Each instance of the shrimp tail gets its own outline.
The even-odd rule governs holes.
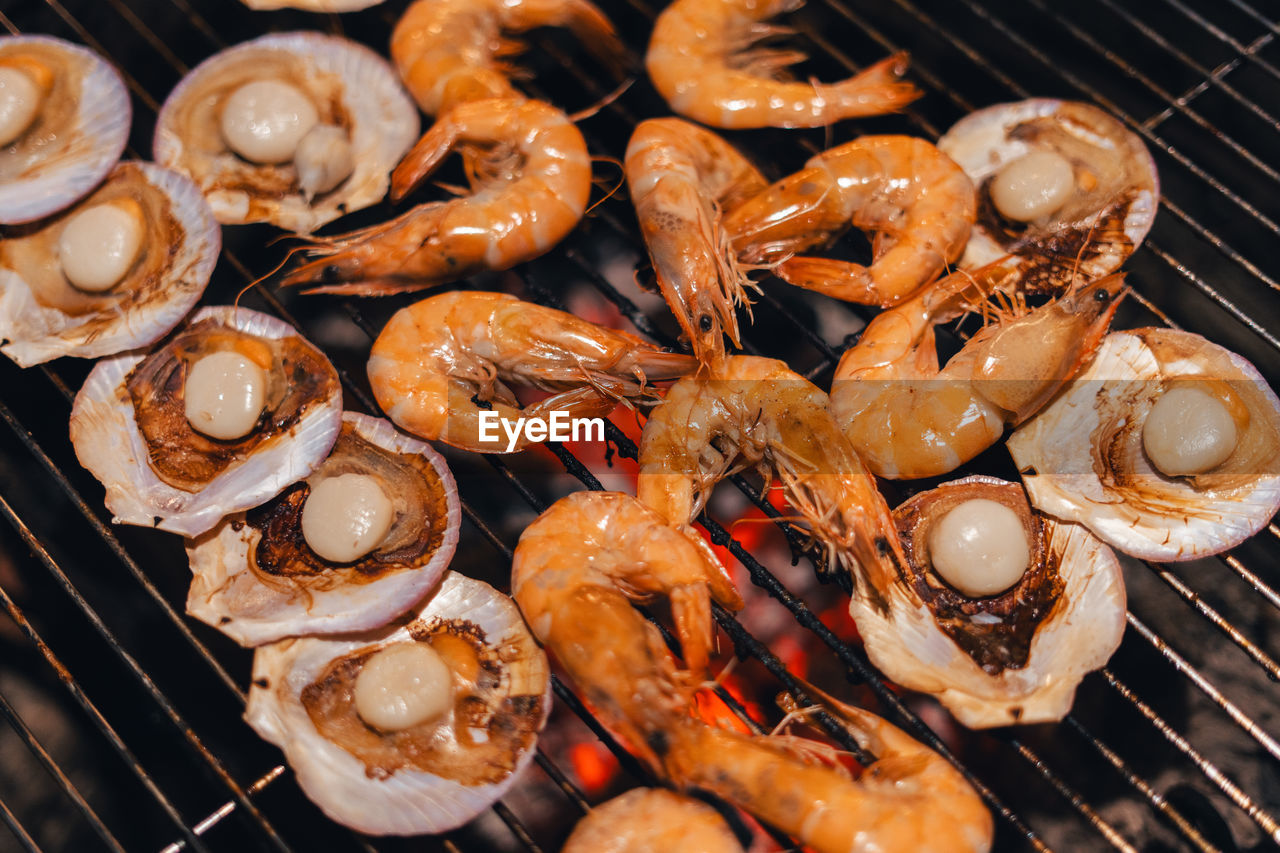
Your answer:
[[[833,84],[813,83],[815,91],[829,102],[828,113],[830,120],[871,116],[900,111],[924,94],[914,84],[901,80],[909,65],[909,55],[905,50],[878,62],[851,78]]]
[[[639,63],[622,42],[613,25],[600,9],[585,0],[573,0],[566,4],[564,24],[584,46],[591,55],[616,77],[621,78],[635,71]]]
[[[454,119],[454,111],[450,110],[438,118],[400,162],[392,173],[390,197],[393,202],[398,202],[421,185],[443,162],[459,143],[464,124]]]

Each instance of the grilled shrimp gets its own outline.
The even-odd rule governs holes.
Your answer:
[[[504,60],[522,49],[521,43],[502,36],[506,33],[521,33],[541,26],[568,27],[601,62],[618,69],[627,54],[611,23],[598,8],[586,0],[416,0],[406,11],[393,30],[390,51],[406,87],[425,113],[438,116],[459,103],[490,98],[522,98],[509,79],[512,67]]]
[[[753,47],[759,40],[790,31],[784,27],[766,22],[772,17],[799,8],[803,0],[675,0],[656,20],[646,58],[646,68],[653,83],[675,112],[709,125],[724,128],[791,127],[820,127],[848,118],[899,111],[922,93],[911,84],[899,81],[907,66],[907,54],[898,53],[843,81],[832,83],[783,81],[780,77],[785,68],[806,58],[800,51]]]
[[[687,376],[670,388],[663,403],[649,416],[641,440],[637,496],[673,524],[690,525],[718,481],[731,474],[750,467],[776,470],[791,505],[807,520],[813,537],[826,549],[829,561],[852,571],[855,562],[868,577],[867,595],[884,588],[905,561],[889,509],[875,483],[829,413],[827,394],[777,360],[735,355],[714,375]]]
[[[912,299],[873,318],[856,345],[845,353],[837,367],[831,395],[831,410],[850,442],[876,475],[894,479],[912,479],[945,474],[999,441],[1007,424],[1020,424],[1036,412],[1068,381],[1088,364],[1109,326],[1123,293],[1122,273],[1075,285],[1056,300],[1030,311],[1015,295],[1010,311],[985,307],[993,317],[944,367],[939,367],[934,328],[971,308],[975,287],[983,298],[994,290],[1008,290],[1010,276],[1017,277],[1017,262],[1010,256],[972,273],[956,273]]]
[[[690,356],[661,351],[634,335],[597,326],[568,313],[528,303],[508,294],[480,292],[449,292],[422,300],[395,313],[374,342],[368,366],[369,381],[379,404],[396,424],[414,434],[483,453],[507,451],[507,439],[482,441],[482,412],[493,411],[511,424],[521,417],[547,418],[551,412],[562,411],[579,417],[605,416],[623,399],[653,395],[648,381],[675,378],[697,367]],[[557,393],[522,410],[507,383],[517,383]],[[529,442],[523,432],[510,450],[523,449]]]
[[[724,224],[742,261],[774,265],[773,272],[787,282],[848,301],[885,306],[900,302],[934,279],[963,252],[977,211],[972,181],[956,163],[925,140],[904,136],[865,136],[815,155],[802,170],[784,178],[728,213]],[[851,225],[874,233],[874,262],[869,266],[818,257],[791,257],[796,253],[834,238]]]
[[[710,726],[687,712],[691,688],[706,662],[711,625],[709,600],[734,608],[742,603],[714,556],[636,500],[620,493],[578,492],[558,501],[527,528],[514,550],[512,593],[536,636],[553,653],[582,694],[611,729],[619,733],[649,766],[681,788],[707,790],[791,835],[818,853],[894,850],[931,851],[982,851],[990,849],[992,818],[963,777],[935,753],[869,712],[839,707],[857,740],[880,755],[857,780],[838,766],[814,763],[821,744],[792,737],[754,737]],[[678,672],[658,629],[631,606],[632,598],[669,594],[688,671]]]
[[[714,364],[724,359],[723,335],[727,333],[736,346],[740,343],[735,306],[748,303],[743,288],[752,284],[740,266],[721,225],[721,213],[767,187],[767,181],[749,161],[720,136],[681,119],[649,119],[637,125],[626,151],[625,172],[641,229],[662,292],[700,362]]]
[[[418,290],[488,270],[501,270],[543,254],[573,230],[585,210],[591,187],[591,164],[582,134],[562,112],[540,101],[489,99],[460,104],[436,121],[392,174],[392,198],[397,201],[422,183],[455,148],[485,146],[488,156],[472,158],[468,172],[473,194],[446,201],[421,204],[388,222],[329,238],[309,238],[308,260],[284,278],[283,285],[313,285],[304,292],[380,295]]]

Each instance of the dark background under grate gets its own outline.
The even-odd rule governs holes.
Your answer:
[[[0,606],[0,717],[0,850],[156,850],[172,843],[200,850],[555,849],[587,803],[562,755],[546,750],[513,795],[471,826],[439,839],[367,840],[330,824],[300,793],[277,753],[240,722],[251,654],[181,614],[188,576],[179,539],[150,531],[109,527],[100,487],[77,465],[66,435],[70,400],[89,365],[63,362],[22,372],[5,361],[0,375]],[[1180,0],[981,3],[970,0],[813,0],[790,20],[812,58],[800,71],[833,80],[896,49],[912,51],[912,76],[928,94],[903,115],[837,125],[829,130],[730,133],[774,178],[791,171],[822,146],[866,132],[906,132],[933,138],[971,108],[1034,95],[1090,100],[1116,113],[1148,143],[1160,168],[1164,199],[1152,236],[1128,265],[1134,290],[1117,323],[1121,326],[1167,323],[1199,332],[1250,357],[1274,386],[1280,378],[1280,257],[1270,250],[1280,235],[1280,32],[1266,4],[1241,0]],[[964,733],[928,698],[898,696],[818,618],[818,608],[840,596],[838,586],[813,587],[807,555],[796,570],[774,550],[757,561],[712,518],[707,528],[741,560],[766,604],[738,620],[718,612],[724,646],[752,660],[741,669],[768,691],[794,686],[785,665],[755,635],[773,612],[791,615],[830,673],[847,677],[856,696],[961,762],[997,814],[998,849],[1267,850],[1280,838],[1280,746],[1275,742],[1280,531],[1274,525],[1224,557],[1171,567],[1126,561],[1131,613],[1124,645],[1106,669],[1085,679],[1072,715],[1059,725],[986,733]],[[216,50],[267,31],[306,28],[340,31],[383,52],[402,1],[340,18],[292,12],[256,13],[231,0],[0,0],[0,25],[8,32],[47,33],[90,44],[125,70],[136,108],[129,157],[148,156],[156,107],[185,71]],[[602,204],[565,243],[543,259],[468,283],[604,316],[620,314],[642,333],[670,346],[676,329],[660,301],[634,286],[633,271],[642,258],[630,205],[621,193]],[[558,447],[503,459],[451,453],[467,515],[455,567],[505,587],[511,547],[532,515],[560,495],[626,471],[635,448],[615,429],[616,470]],[[747,338],[749,351],[783,358],[822,385],[869,314],[767,281]],[[362,368],[370,337],[405,299],[354,302],[257,289],[244,304],[284,316],[324,346],[344,372],[349,408],[371,407]],[[614,86],[564,38],[541,33],[522,62],[536,73],[529,90],[573,111],[590,105]],[[223,303],[282,257],[271,228],[228,228],[225,252],[204,302]],[[619,158],[636,119],[668,111],[642,78],[616,102],[581,124],[594,153]],[[613,0],[605,8],[639,56],[657,10],[649,0]],[[556,725],[597,727],[567,689],[557,683]],[[1011,474],[998,448],[964,469]],[[628,785],[647,780],[608,736]],[[387,217],[382,205],[343,221],[343,228]],[[739,502],[722,521],[762,498],[741,481]],[[611,187],[619,170],[603,162],[596,172]]]

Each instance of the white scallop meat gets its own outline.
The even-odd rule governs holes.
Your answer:
[[[1088,103],[1039,98],[988,107],[965,116],[941,137],[937,145],[963,168],[979,191],[979,214],[959,266],[973,270],[1011,253],[1019,257],[1027,282],[1023,288],[1056,291],[1077,275],[1088,282],[1114,272],[1141,243],[1154,222],[1159,200],[1159,183],[1154,161],[1141,139],[1110,114]],[[988,182],[1007,164],[1038,149],[1060,154],[1072,167],[1075,184],[1063,207],[1046,217],[1024,224],[1005,220],[991,200]]]
[[[448,571],[439,588],[410,615],[413,620],[364,634],[286,640],[257,649],[245,719],[261,737],[281,748],[304,793],[332,819],[366,834],[407,835],[445,832],[470,821],[503,796],[519,778],[534,756],[537,732],[541,732],[550,709],[550,684],[547,658],[534,641],[513,602],[487,584]],[[520,708],[528,736],[512,754],[503,754],[510,767],[497,781],[470,784],[410,766],[389,771],[370,768],[353,752],[322,734],[304,702],[304,693],[315,686],[336,661],[414,639],[431,629],[481,636],[494,673],[489,700],[495,708]],[[487,727],[499,717],[470,714],[469,741],[480,748],[498,733]],[[460,749],[449,769],[467,772],[474,757],[468,749]],[[438,725],[453,727],[461,720],[447,716]]]
[[[150,467],[148,446],[138,426],[132,401],[124,388],[131,372],[149,355],[145,352],[129,352],[99,361],[76,396],[71,415],[70,435],[78,460],[106,487],[106,504],[115,522],[156,528],[191,537],[204,533],[229,514],[261,504],[288,485],[307,476],[326,457],[342,426],[342,398],[334,372],[333,395],[311,402],[291,429],[266,439],[249,454],[194,491],[177,488],[161,480]],[[278,319],[244,308],[213,306],[196,311],[190,323],[210,320],[266,341],[300,336],[292,326]]]
[[[215,269],[221,246],[221,230],[202,194],[187,177],[146,161],[121,161],[97,190],[62,214],[43,222],[37,230],[14,236],[0,247],[0,340],[8,341],[0,349],[23,368],[64,356],[96,358],[151,345],[178,324],[197,303]],[[144,182],[141,192],[155,197],[147,207],[163,219],[163,223],[149,222],[146,228],[149,239],[121,285],[103,294],[79,294],[45,258],[57,236],[76,211],[113,197],[140,198],[134,181]],[[32,284],[37,279],[63,289],[71,301],[81,303],[71,312],[42,296],[42,286]],[[22,250],[22,263],[14,260]]]
[[[1071,707],[1078,684],[1085,674],[1104,665],[1120,644],[1125,627],[1126,597],[1121,568],[1113,552],[1083,526],[1042,516],[1046,552],[1052,556],[1062,588],[1032,634],[1025,662],[1020,666],[993,667],[980,665],[942,626],[934,610],[911,584],[899,578],[889,590],[878,590],[880,596],[854,595],[849,608],[872,663],[893,681],[907,688],[934,695],[963,725],[973,729],[1061,720]],[[1030,510],[1016,485],[992,477],[971,476],[920,494],[894,511],[900,525],[905,512],[922,500],[950,492],[956,497],[988,497],[1015,489],[1026,512]],[[980,610],[968,616],[976,631],[991,629],[1014,614],[998,615]],[[919,568],[932,586],[946,587],[929,566]]]
[[[131,104],[124,81],[114,67],[93,51],[61,39],[42,35],[0,36],[0,62],[17,57],[33,59],[53,72],[53,82],[32,125],[17,139],[0,150],[0,224],[12,225],[35,221],[61,210],[90,192],[108,173],[124,151],[131,123]]]
[[[262,36],[213,55],[190,72],[168,96],[158,116],[153,153],[158,162],[189,175],[205,193],[220,222],[227,224],[267,222],[304,235],[347,213],[368,207],[385,197],[392,170],[418,137],[418,112],[388,62],[364,46],[343,38],[312,32],[290,32]],[[269,165],[250,163],[229,150],[219,131],[221,103],[243,83],[269,78],[281,78],[306,93],[320,109],[334,112],[329,118],[348,131],[355,171],[335,188],[309,200],[299,185],[295,164]]]
[[[442,519],[421,519],[418,524],[436,523],[444,529],[441,541],[431,550],[412,560],[412,565],[395,568],[374,578],[356,577],[349,583],[351,571],[336,567],[315,577],[270,576],[255,569],[253,554],[265,532],[247,521],[245,513],[234,513],[205,535],[187,542],[186,548],[193,577],[187,601],[187,612],[249,647],[293,636],[363,631],[382,626],[414,606],[438,583],[456,549],[460,525],[460,508],[456,485],[444,459],[427,444],[402,434],[387,421],[348,411],[342,419],[362,439],[393,454],[411,454],[425,458],[438,477],[444,494],[445,512]],[[326,468],[322,463],[310,477],[324,477]]]
[[[1254,367],[1242,357],[1189,332],[1148,328],[1109,334],[1091,365],[1049,406],[1011,436],[1007,446],[1021,472],[1032,502],[1044,512],[1083,524],[1118,550],[1151,561],[1180,561],[1209,556],[1233,548],[1265,526],[1280,508],[1280,400]],[[1154,468],[1143,447],[1143,424],[1164,389],[1172,382],[1223,382],[1246,406],[1250,415],[1235,452],[1216,469],[1192,477],[1169,477]]]

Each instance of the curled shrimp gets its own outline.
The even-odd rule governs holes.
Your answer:
[[[791,506],[803,516],[815,540],[826,549],[829,562],[851,570],[858,565],[869,581],[863,594],[876,595],[906,562],[889,509],[875,483],[829,413],[827,395],[779,361],[751,356],[732,356],[718,373],[690,375],[674,384],[646,422],[641,441],[637,496],[674,525],[690,525],[717,482],[733,473],[753,467],[777,472]]]
[[[846,118],[875,115],[900,110],[922,93],[911,84],[899,80],[907,68],[907,54],[898,53],[843,81],[832,83],[786,81],[780,78],[786,67],[806,59],[800,51],[753,47],[759,40],[791,31],[767,20],[800,7],[802,0],[675,0],[656,20],[646,58],[646,68],[653,83],[675,112],[706,124],[720,128],[822,127]]]
[[[752,285],[739,263],[720,224],[721,213],[767,187],[767,181],[747,159],[718,135],[678,118],[644,120],[636,127],[626,150],[625,169],[631,197],[660,289],[701,362],[716,364],[725,356],[723,337],[726,332],[736,346],[740,343],[735,307],[748,303],[743,288]]]
[[[970,179],[954,161],[925,140],[906,136],[865,136],[816,155],[799,171],[783,179],[728,213],[724,224],[742,260],[773,265],[773,273],[789,283],[849,301],[886,306],[902,301],[935,278],[964,251],[976,214],[975,190]],[[874,233],[873,261],[869,266],[818,257],[792,257],[796,253],[828,241],[852,225]]]
[[[640,788],[631,790],[595,808],[579,822],[562,849],[561,853],[691,853],[744,853],[732,830],[716,810],[703,802],[664,789]]]
[[[880,756],[855,780],[843,768],[815,762],[816,742],[788,737],[756,737],[713,727],[688,713],[691,688],[706,662],[711,633],[710,600],[735,608],[742,603],[714,556],[635,499],[621,493],[579,492],[558,501],[526,529],[516,548],[513,563],[513,595],[536,636],[554,654],[578,689],[610,728],[620,734],[650,767],[682,789],[704,789],[782,830],[819,853],[841,853],[904,850],[957,853],[990,849],[992,818],[965,779],[941,757],[873,714],[849,708],[843,710],[855,738]],[[631,606],[633,598],[669,595],[688,671],[677,670],[658,629]]]
[[[627,54],[611,23],[597,7],[586,0],[416,0],[405,12],[393,30],[390,52],[407,88],[424,112],[438,116],[459,103],[490,98],[522,98],[510,80],[513,69],[506,59],[522,50],[522,45],[503,34],[521,33],[542,26],[567,27],[605,64],[618,70]]]
[[[530,443],[524,431],[508,448],[508,437],[498,430],[499,438],[485,440],[481,413],[492,410],[504,421],[515,424],[520,417],[548,420],[551,412],[563,411],[572,417],[605,416],[622,400],[653,395],[648,381],[674,378],[697,367],[692,357],[661,351],[634,335],[597,326],[568,313],[525,302],[507,294],[480,292],[450,292],[424,299],[395,313],[374,342],[368,366],[369,379],[377,401],[395,423],[411,433],[481,453],[521,450]],[[541,402],[522,409],[508,384],[517,383],[556,393]]]
[[[462,103],[437,120],[392,173],[392,198],[397,201],[422,183],[454,149],[467,145],[472,195],[422,204],[388,222],[334,237],[309,239],[308,261],[286,275],[283,285],[311,285],[305,292],[377,295],[414,291],[488,270],[502,270],[543,254],[567,235],[581,218],[590,194],[591,164],[582,134],[562,112],[540,101],[489,99]],[[483,157],[475,154],[478,146],[487,152]]]
[[[973,273],[958,272],[910,300],[873,318],[856,345],[845,353],[837,366],[831,394],[831,410],[852,445],[876,475],[899,480],[944,475],[999,441],[1007,424],[1022,424],[1091,360],[1123,296],[1123,273],[1075,285],[1056,300],[1029,311],[1016,295],[1002,308],[982,302],[988,321],[945,366],[939,367],[934,327],[958,316],[973,304],[975,286],[982,296],[1011,288],[1009,278],[1018,276],[1016,260],[1009,256]]]

